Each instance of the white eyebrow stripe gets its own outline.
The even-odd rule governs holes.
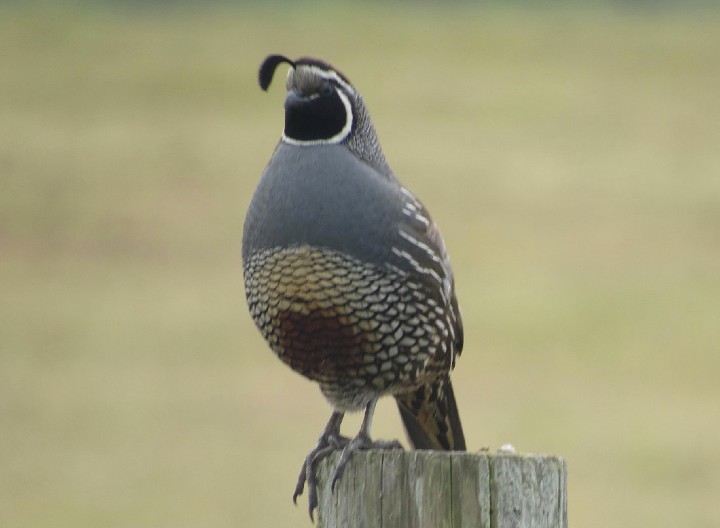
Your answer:
[[[337,72],[325,70],[313,65],[306,65],[302,64],[297,67],[305,68],[322,78],[334,81],[342,87],[346,91],[353,96],[356,93],[353,87],[338,75]]]

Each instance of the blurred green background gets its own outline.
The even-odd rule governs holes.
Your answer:
[[[442,228],[454,263],[466,330],[466,348],[453,377],[470,448],[513,443],[519,450],[563,455],[568,461],[570,525],[586,528],[720,526],[720,46],[720,10],[593,3],[538,9],[527,5],[287,3],[270,6],[187,2],[182,5],[5,4],[0,14],[0,527],[169,527],[308,526],[305,496],[296,509],[290,498],[301,462],[331,411],[315,386],[284,368],[259,338],[245,307],[240,258],[242,222],[252,192],[282,130],[283,72],[265,95],[255,81],[259,62],[270,52],[324,57],[345,72],[365,96],[392,168],[423,199]],[[380,406],[373,434],[378,437],[403,437],[396,410],[388,400]],[[359,426],[359,417],[348,421],[347,433]]]

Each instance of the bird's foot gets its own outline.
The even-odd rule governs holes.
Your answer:
[[[350,443],[350,439],[340,435],[335,432],[327,432],[320,437],[316,446],[307,455],[301,469],[297,482],[293,496],[293,502],[297,505],[297,497],[303,493],[306,482],[308,489],[309,515],[314,522],[313,513],[318,504],[316,468],[318,463],[335,451],[343,449]]]
[[[367,404],[362,424],[359,433],[352,439],[340,435],[340,427],[344,413],[337,411],[333,413],[318,441],[317,445],[312,449],[305,459],[298,479],[293,497],[293,501],[297,504],[297,497],[302,494],[306,483],[308,487],[309,517],[314,521],[313,513],[318,504],[316,468],[318,463],[335,451],[342,449],[342,454],[331,479],[331,491],[334,491],[336,482],[341,478],[345,467],[353,452],[358,450],[379,449],[403,449],[399,441],[371,441],[370,436],[370,429],[377,401],[376,397]]]
[[[398,440],[389,441],[381,440],[374,441],[362,431],[346,444],[343,450],[331,480],[331,489],[334,493],[336,483],[342,476],[346,466],[353,452],[360,450],[379,449],[404,449]]]

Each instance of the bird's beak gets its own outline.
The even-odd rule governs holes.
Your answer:
[[[287,93],[285,101],[285,108],[286,110],[292,107],[297,106],[307,101],[307,99],[296,92],[292,90]]]

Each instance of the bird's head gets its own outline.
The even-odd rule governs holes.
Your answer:
[[[389,172],[377,139],[376,134],[361,96],[345,75],[329,64],[321,60],[308,57],[293,60],[281,55],[269,55],[262,63],[259,72],[259,85],[264,90],[268,89],[278,65],[285,63],[291,66],[286,80],[285,125],[282,140],[287,143],[295,145],[345,144],[358,156],[384,172]]]

